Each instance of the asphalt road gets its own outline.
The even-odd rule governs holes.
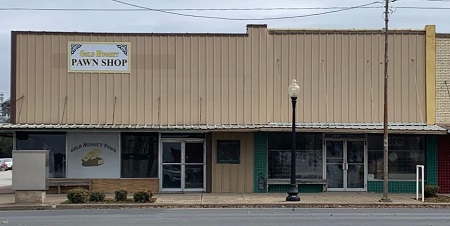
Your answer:
[[[216,225],[244,225],[248,226],[277,225],[331,225],[335,226],[344,225],[406,225],[410,226],[419,225],[423,226],[450,225],[450,212],[446,209],[348,209],[283,209],[139,209],[99,210],[58,210],[46,211],[42,210],[32,211],[0,211],[0,220],[5,225],[17,225],[24,226],[29,225],[38,226],[43,225],[47,226],[56,225],[72,226],[77,225],[119,226],[130,225],[193,225],[197,226]]]

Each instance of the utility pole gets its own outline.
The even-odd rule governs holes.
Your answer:
[[[4,95],[1,91],[0,94],[0,123],[3,122],[3,118],[5,115],[4,116],[5,112],[4,114],[5,110],[3,109],[3,105]]]
[[[385,44],[384,67],[384,123],[383,127],[384,135],[384,151],[383,160],[384,164],[383,175],[383,196],[379,202],[391,202],[388,196],[388,61],[389,63],[388,54],[388,37],[389,29],[388,31],[389,13],[389,0],[385,0],[385,10],[384,14],[385,22]]]

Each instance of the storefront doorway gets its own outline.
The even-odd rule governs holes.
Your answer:
[[[325,139],[324,162],[325,167],[324,178],[327,179],[329,191],[367,191],[367,149],[365,139]]]
[[[159,174],[160,182],[160,191],[164,192],[201,191],[205,191],[205,139],[162,139],[160,146],[160,176]]]

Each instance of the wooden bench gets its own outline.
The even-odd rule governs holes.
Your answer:
[[[299,185],[322,185],[325,192],[328,188],[328,184],[326,179],[296,179],[296,184]],[[289,185],[290,183],[290,179],[268,179],[267,185]]]
[[[58,190],[58,194],[61,194],[61,187],[88,187],[90,192],[92,189],[92,180],[88,179],[49,179],[49,186],[56,186]]]

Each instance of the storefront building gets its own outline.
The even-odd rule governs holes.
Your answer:
[[[301,88],[296,115],[297,140],[296,171],[300,192],[347,191],[382,192],[383,132],[383,89],[384,35],[381,30],[318,30],[268,29],[266,25],[248,25],[246,34],[135,34],[43,32],[12,32],[12,73],[11,124],[0,124],[1,131],[14,131],[16,150],[37,149],[50,150],[50,177],[54,180],[61,178],[92,178],[93,189],[110,192],[122,187],[132,191],[144,188],[157,192],[287,192],[290,174],[291,120],[292,109],[287,91],[292,79],[296,79]],[[438,184],[438,139],[448,133],[446,129],[436,125],[436,50],[428,47],[436,41],[435,26],[428,26],[423,30],[394,30],[391,34],[389,104],[389,187],[391,192],[415,192],[416,165],[425,165],[427,184]]]
[[[444,128],[450,131],[450,92],[449,94],[450,86],[450,66],[449,62],[450,58],[450,34],[437,34],[436,37],[436,103],[436,113],[437,123]],[[438,180],[439,192],[444,193],[450,193],[450,135],[449,135],[439,137],[438,168]]]

